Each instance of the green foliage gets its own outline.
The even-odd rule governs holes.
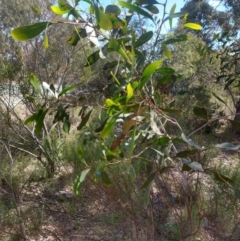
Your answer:
[[[86,176],[90,170],[91,169],[87,169],[83,171],[82,171],[80,175],[77,177],[76,178],[74,182],[74,188],[73,186],[74,190],[74,192],[77,196],[79,194],[79,190],[81,183],[85,180]]]
[[[139,88],[142,89],[142,88],[147,82],[153,73],[161,66],[162,62],[162,60],[158,60],[154,62],[149,64],[150,65],[147,65],[143,71],[141,80],[140,81]]]
[[[56,6],[51,6],[51,10],[56,14],[62,15],[65,14],[69,13],[69,10],[68,9],[64,10],[63,11],[60,7]]]
[[[156,172],[153,172],[153,173],[149,175],[144,183],[141,187],[141,189],[144,188],[149,188],[151,185],[156,175]]]
[[[93,110],[89,111],[85,116],[83,112],[82,115],[81,113],[82,119],[80,123],[77,128],[79,130],[81,130],[87,123],[90,117],[92,111]]]
[[[120,113],[116,113],[116,114],[112,116],[109,118],[104,126],[103,130],[101,132],[100,137],[103,138],[107,138],[113,130],[115,124],[118,117]]]
[[[108,5],[105,10],[106,15],[107,14],[112,13],[116,15],[117,17],[121,12],[121,10],[118,6],[114,5]]]
[[[102,29],[107,30],[111,30],[113,26],[112,27],[112,23],[111,21],[107,15],[108,14],[103,13],[103,11],[95,5],[94,8],[96,15],[97,22]]]
[[[163,15],[162,20],[152,15],[158,13],[157,1],[119,1],[117,5],[108,5],[104,10],[98,1],[85,1],[90,5],[91,13],[91,18],[81,17],[77,0],[73,8],[66,0],[58,0],[58,6],[51,6],[52,11],[58,15],[67,14],[76,18],[76,22],[62,18],[61,21],[41,22],[13,29],[11,35],[14,39],[22,41],[28,40],[38,36],[45,30],[44,42],[45,52],[52,49],[48,42],[48,36],[54,38],[54,32],[59,22],[63,26],[73,25],[71,32],[63,32],[68,44],[65,52],[72,56],[78,45],[83,44],[78,48],[84,48],[83,43],[91,42],[93,50],[81,52],[82,67],[94,68],[103,61],[101,72],[106,72],[104,79],[97,69],[98,82],[108,81],[107,85],[102,86],[101,91],[113,87],[108,97],[101,101],[101,107],[106,114],[105,118],[101,117],[93,124],[94,107],[88,108],[87,100],[83,106],[78,101],[82,98],[78,97],[75,105],[82,106],[74,126],[69,112],[74,103],[66,101],[73,90],[84,92],[79,83],[67,85],[60,92],[51,84],[39,80],[33,73],[30,77],[30,82],[34,90],[33,99],[42,98],[37,105],[32,115],[25,120],[25,125],[35,122],[34,130],[38,137],[47,135],[44,145],[51,147],[51,131],[47,132],[45,121],[48,114],[53,116],[53,124],[57,126],[58,121],[63,123],[63,131],[74,134],[77,130],[78,135],[63,153],[73,165],[77,175],[75,179],[73,188],[76,195],[80,194],[84,181],[90,179],[95,184],[103,184],[101,188],[111,190],[114,185],[122,188],[129,196],[143,195],[141,202],[146,209],[149,205],[152,183],[156,184],[172,168],[181,166],[181,175],[199,175],[203,173],[211,176],[213,180],[224,183],[234,190],[239,189],[230,177],[211,168],[206,168],[201,158],[206,149],[217,148],[231,150],[238,150],[240,146],[227,142],[221,144],[209,143],[205,149],[197,141],[199,136],[191,136],[213,121],[211,113],[210,98],[212,91],[207,91],[206,86],[212,79],[208,80],[209,72],[223,70],[229,67],[220,60],[216,50],[212,51],[198,38],[193,34],[187,34],[185,28],[198,31],[202,29],[201,25],[186,20],[187,16],[186,12],[175,13],[176,4],[172,7],[168,16]],[[131,27],[135,14],[140,18],[152,20],[156,29],[146,32]],[[172,30],[172,18],[182,18],[178,29],[160,38],[161,29],[164,22],[168,21]],[[224,80],[226,90],[236,80],[236,76],[231,73],[227,76],[218,76],[217,81]],[[190,213],[194,213],[195,205],[191,206],[185,183],[185,179],[183,185],[185,202],[190,210],[186,215],[190,219]],[[72,69],[68,72],[71,60],[70,56],[65,68],[62,72],[62,76],[70,75],[72,79],[77,79]],[[55,158],[45,153],[47,167],[54,170]],[[181,240],[185,237],[183,232],[190,232],[191,237],[193,230],[182,228],[180,222]],[[117,183],[117,173],[119,167],[123,170],[122,181]],[[54,97],[50,98],[41,92],[41,86],[45,87]],[[181,92],[180,87],[174,92],[174,85],[186,83],[186,88]],[[199,119],[203,119],[200,127],[196,126],[191,134],[191,128]],[[136,182],[138,187],[138,195],[129,187]],[[212,95],[223,104],[227,103],[216,94]],[[127,16],[119,15],[124,8],[128,10]],[[223,49],[229,49],[228,40],[223,45]],[[170,102],[171,91],[177,99]],[[185,97],[183,104],[179,102],[181,94]],[[94,86],[90,86],[90,92],[94,93]],[[221,52],[221,57],[225,60],[225,54]],[[207,59],[211,54],[211,60]],[[196,206],[202,206],[197,202]],[[61,49],[64,44],[60,43]]]
[[[30,78],[30,82],[38,94],[41,94],[41,86],[38,80],[34,74],[31,74]]]
[[[185,27],[195,30],[201,30],[202,28],[202,26],[198,24],[192,23],[185,23],[184,26]]]
[[[206,120],[208,120],[208,116],[207,111],[204,107],[194,106],[193,113],[197,116]]]
[[[176,7],[176,3],[175,3],[170,10],[170,15],[174,14],[175,12]],[[172,19],[171,17],[169,21],[170,29],[172,29]]]
[[[153,32],[152,31],[148,31],[150,32],[147,32],[140,36],[137,40],[134,45],[135,48],[137,48],[141,46],[150,40],[153,36]]]
[[[200,150],[201,149],[199,145],[194,142],[193,140],[188,137],[187,137],[183,132],[181,136],[184,141],[189,145],[195,147],[195,148]]]
[[[238,150],[240,146],[238,145],[234,145],[230,143],[223,143],[216,146],[219,148],[230,150]]]
[[[119,1],[119,5],[123,7],[127,8],[133,12],[137,12],[136,13],[148,18],[152,20],[153,22],[153,19],[151,15],[147,12],[141,8],[137,6],[123,1]]]
[[[15,39],[17,40],[24,41],[31,39],[37,36],[44,31],[47,27],[48,26],[52,24],[51,22],[41,22],[32,25],[24,26],[16,28],[11,32],[11,36]]]

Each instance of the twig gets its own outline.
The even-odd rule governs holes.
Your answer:
[[[9,144],[9,146],[14,148],[18,150],[26,153],[36,158],[38,158],[38,156],[29,151],[26,150],[22,148],[17,147],[13,145]]]
[[[229,117],[233,116],[234,114],[232,114],[222,117],[212,118],[214,119],[210,120],[206,123],[200,127],[189,134],[188,137],[189,137],[194,134],[201,130],[202,129],[206,126],[215,121],[217,121],[223,119],[227,119]],[[238,114],[235,114],[236,115],[240,115],[240,113],[236,113]]]
[[[13,188],[12,177],[13,173],[12,175],[13,169],[12,171],[14,161],[12,157],[10,149],[9,149],[5,143],[0,140],[0,141],[5,148],[7,152],[11,162],[10,175],[10,186],[12,194],[13,204],[17,214],[17,216],[19,220],[19,227],[21,235],[24,240],[27,240],[25,232],[24,224],[22,220],[21,213],[18,208],[16,199],[15,194]]]

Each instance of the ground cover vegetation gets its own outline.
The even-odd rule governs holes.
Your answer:
[[[2,47],[0,51],[0,121],[2,127],[0,134],[0,225],[1,240],[164,240],[168,241],[181,240],[240,240],[240,179],[239,144],[240,120],[239,79],[239,17],[240,5],[237,1],[223,0],[218,2],[225,8],[214,8],[207,0],[188,0],[181,11],[177,13],[175,3],[167,13],[167,2],[151,0],[121,1],[106,5],[104,1],[94,0],[55,1],[49,0],[1,0],[0,5],[0,37]],[[173,19],[178,19],[177,26],[173,26]]]

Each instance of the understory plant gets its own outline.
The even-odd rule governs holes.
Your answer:
[[[82,43],[89,43],[92,47],[92,53],[85,56],[85,67],[93,67],[98,62],[105,61],[102,69],[107,75],[106,85],[102,90],[106,97],[101,108],[102,113],[94,127],[90,123],[96,108],[87,105],[81,106],[79,113],[79,123],[77,127],[79,142],[77,153],[82,169],[75,179],[73,187],[76,196],[81,192],[84,180],[88,177],[96,183],[100,183],[106,188],[118,186],[127,192],[122,184],[128,182],[135,187],[130,190],[137,189],[136,196],[140,193],[143,197],[143,206],[149,207],[155,184],[162,193],[162,186],[170,187],[172,184],[179,194],[173,197],[168,189],[164,202],[173,212],[178,221],[179,239],[184,240],[197,234],[201,228],[204,212],[203,196],[199,197],[200,190],[199,183],[205,174],[210,178],[227,186],[232,192],[239,193],[239,189],[228,176],[210,167],[205,167],[200,157],[207,150],[213,148],[233,150],[238,150],[240,146],[232,143],[210,144],[203,147],[194,141],[192,136],[209,124],[217,120],[211,118],[210,111],[206,106],[193,105],[192,110],[197,119],[202,119],[202,126],[191,132],[184,126],[179,124],[178,118],[181,114],[181,108],[174,110],[172,101],[164,101],[164,95],[159,90],[162,86],[169,84],[182,78],[169,63],[174,53],[172,53],[173,46],[190,38],[189,34],[174,34],[169,38],[163,38],[162,30],[163,24],[168,22],[171,30],[174,18],[181,18],[183,22],[182,27],[194,31],[201,31],[201,25],[187,21],[187,12],[175,12],[176,4],[172,6],[170,13],[166,14],[166,3],[159,3],[154,0],[120,1],[116,4],[111,4],[103,7],[98,0],[75,1],[71,4],[65,0],[59,0],[57,5],[52,5],[51,9],[55,14],[66,16],[60,21],[49,20],[15,28],[10,32],[13,38],[20,41],[25,41],[35,38],[42,42],[46,52],[51,41],[50,29],[58,25],[68,25],[72,30],[72,36],[63,36],[68,38],[67,43],[74,48]],[[60,90],[50,83],[41,81],[32,73],[30,81],[38,97],[42,96],[47,92],[49,98],[40,99],[34,113],[26,119],[25,125],[34,124],[34,135],[46,135],[45,124],[46,115],[54,115],[53,124],[62,123],[63,131],[71,134],[71,123],[70,110],[72,106],[66,100],[78,85],[65,86]],[[120,175],[116,170],[121,170],[125,174],[123,182],[119,184],[116,179]],[[82,1],[89,5],[89,12],[85,12],[81,7]],[[95,147],[98,152],[98,158],[93,154],[94,160],[89,157],[92,148],[93,152]],[[136,25],[136,20],[139,24],[144,20],[148,25],[148,31],[144,26]],[[176,208],[175,202],[183,203],[185,209]],[[114,53],[114,60],[108,58],[110,53]],[[218,101],[224,101],[217,96]],[[177,131],[171,131],[171,127]],[[185,119],[186,123],[191,120]],[[199,198],[198,203],[194,202]],[[238,125],[231,120],[233,124]]]

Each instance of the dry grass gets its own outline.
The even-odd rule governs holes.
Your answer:
[[[46,178],[45,168],[37,161],[25,155],[19,156],[19,153],[14,153],[14,165],[10,166],[8,162],[0,168],[2,177],[13,184],[9,190],[2,186],[1,200],[5,200],[0,203],[1,207],[0,218],[2,237],[3,241],[21,240],[21,227],[27,240],[50,240],[75,241],[84,240],[149,241],[176,241],[180,240],[189,241],[197,240],[210,241],[224,241],[231,238],[235,238],[238,231],[238,217],[233,213],[240,213],[239,200],[234,200],[232,193],[227,191],[224,187],[214,183],[210,177],[200,173],[196,174],[191,172],[184,174],[176,167],[156,178],[150,192],[150,201],[148,206],[145,205],[145,192],[138,189],[146,178],[146,174],[142,174],[140,165],[135,167],[139,172],[134,180],[129,175],[126,164],[117,165],[107,169],[112,185],[106,186],[99,182],[95,183],[92,173],[82,187],[80,196],[74,196],[72,185],[75,178],[86,166],[84,162],[95,167],[101,165],[104,161],[100,155],[103,147],[99,141],[86,140],[87,145],[83,146],[83,134],[81,138],[74,130],[70,135],[61,135],[61,139],[56,138],[53,131],[49,136],[56,160],[56,172],[53,178]],[[224,163],[218,169],[224,170],[232,164],[228,174],[231,174],[231,170],[237,167],[238,157],[228,153],[218,153],[212,152],[195,158],[204,165],[217,167],[218,162]],[[25,111],[25,107],[21,104],[16,107],[16,111],[23,120],[29,113]],[[78,153],[79,146],[85,150],[85,161]],[[73,124],[76,128],[78,120],[76,109],[72,114],[75,118]],[[2,175],[8,173],[12,167],[14,171],[12,176]],[[19,197],[13,203],[12,197]],[[8,195],[4,195],[4,191],[8,191]]]

